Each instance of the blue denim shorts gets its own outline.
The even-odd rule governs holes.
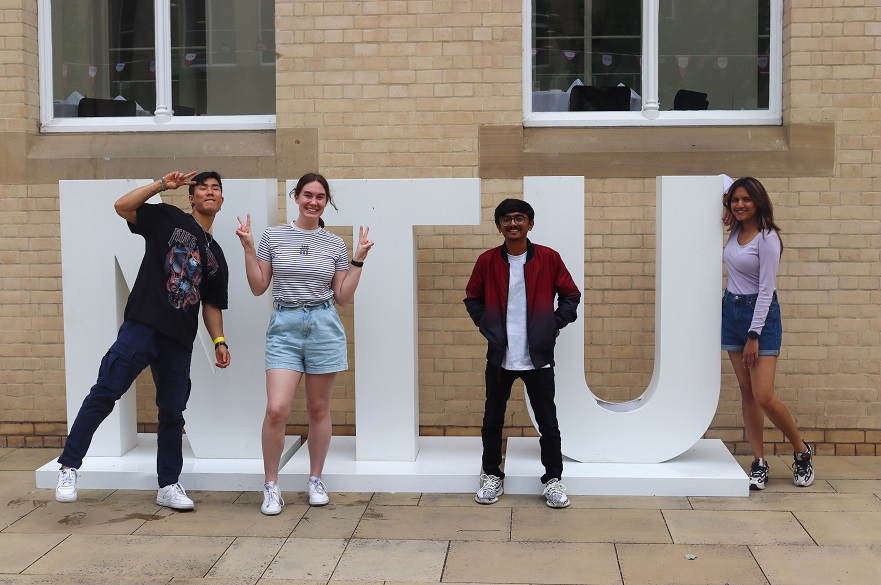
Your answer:
[[[755,305],[758,295],[736,295],[726,290],[722,300],[722,318],[721,349],[728,351],[743,351],[748,338],[748,333],[753,317]],[[782,339],[782,326],[780,308],[775,290],[762,332],[759,338],[759,356],[779,356]]]
[[[287,304],[276,302],[267,331],[265,365],[266,369],[286,369],[309,374],[322,374],[343,371],[348,368],[346,338],[345,331],[332,300],[310,303]]]

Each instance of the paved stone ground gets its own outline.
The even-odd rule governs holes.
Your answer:
[[[331,494],[331,505],[312,509],[302,491],[284,491],[286,505],[281,515],[267,518],[259,512],[260,492],[190,492],[197,505],[194,512],[178,512],[156,506],[153,491],[83,490],[75,504],[56,503],[53,490],[36,490],[34,470],[59,454],[55,449],[0,449],[0,584],[139,584],[268,585],[278,583],[309,585],[360,583],[399,585],[423,583],[492,584],[750,585],[881,584],[881,457],[817,457],[818,480],[809,488],[793,487],[787,458],[771,458],[771,482],[766,490],[746,498],[573,496],[569,509],[549,510],[540,496],[504,495],[495,506],[478,506],[468,494],[369,493]]]

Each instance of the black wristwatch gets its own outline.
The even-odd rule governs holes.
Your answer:
[[[757,339],[760,337],[758,333],[754,331],[749,331],[748,334],[748,338],[751,339]]]

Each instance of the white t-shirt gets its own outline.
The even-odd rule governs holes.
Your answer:
[[[509,267],[509,284],[507,304],[507,347],[502,367],[507,370],[530,370],[534,369],[529,352],[526,329],[527,321],[527,305],[524,269],[527,253],[517,256],[508,255]]]

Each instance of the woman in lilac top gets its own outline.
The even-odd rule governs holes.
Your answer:
[[[803,440],[787,407],[775,394],[774,383],[782,336],[781,318],[775,283],[783,247],[778,228],[774,221],[772,204],[762,184],[753,177],[744,177],[733,182],[723,199],[726,210],[726,224],[732,230],[722,256],[729,276],[722,304],[722,349],[727,350],[741,391],[743,415],[748,439],[755,457],[750,474],[750,489],[763,490],[767,481],[769,468],[764,458],[763,428],[765,415],[778,428],[794,447],[793,480],[796,486],[804,487],[813,483],[812,450]]]

